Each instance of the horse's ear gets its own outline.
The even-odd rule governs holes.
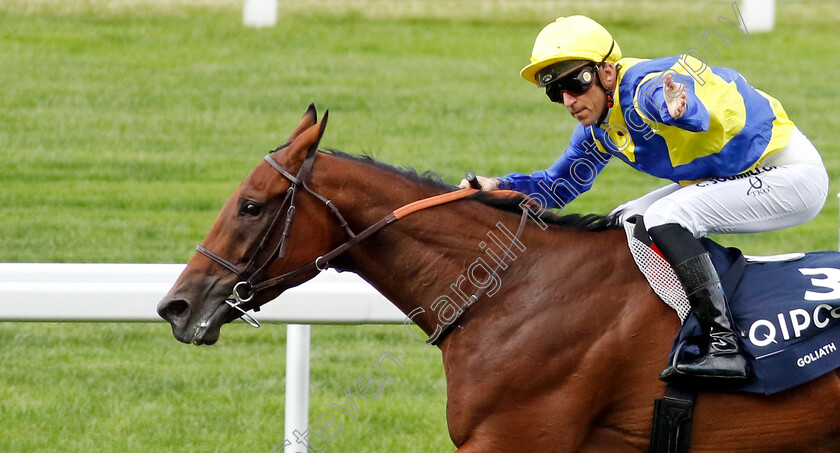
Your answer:
[[[316,152],[321,139],[323,137],[328,120],[329,110],[327,110],[324,114],[321,121],[319,126],[317,139],[310,147],[307,153],[307,157],[312,154]]]
[[[293,162],[302,160],[316,152],[320,141],[324,133],[328,116],[328,111],[324,116],[320,124],[314,124],[297,136],[290,145],[288,153]]]
[[[287,142],[291,142],[307,129],[316,124],[317,120],[317,116],[315,104],[311,103],[305,113],[302,117],[300,123],[291,135]]]

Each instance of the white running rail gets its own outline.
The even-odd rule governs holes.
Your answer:
[[[165,295],[186,265],[179,264],[24,263],[0,263],[0,321],[36,322],[41,321],[68,322],[152,322],[163,321],[156,313],[157,302]],[[330,271],[323,272],[310,281],[288,291],[261,309],[255,316],[261,322],[287,323],[285,439],[294,439],[293,431],[304,432],[308,429],[309,389],[310,324],[370,324],[403,323],[406,317],[371,286],[355,274]],[[286,446],[286,453],[297,451],[297,446]]]

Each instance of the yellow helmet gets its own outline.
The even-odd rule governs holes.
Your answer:
[[[543,86],[555,80],[563,73],[581,64],[580,60],[584,60],[599,63],[606,61],[614,63],[621,59],[622,55],[620,48],[608,31],[595,21],[585,16],[576,15],[560,18],[543,28],[536,38],[530,59],[531,63],[521,70],[521,76],[526,80],[539,86]],[[569,61],[570,67],[563,67],[542,76],[545,80],[537,80],[538,73],[543,69],[556,63]]]

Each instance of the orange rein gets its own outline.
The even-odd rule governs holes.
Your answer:
[[[407,204],[393,211],[393,215],[398,219],[424,209],[444,204],[464,198],[478,192],[478,189],[468,188],[464,188],[462,189],[423,199]]]
[[[393,214],[396,219],[400,219],[406,216],[421,210],[440,205],[465,198],[478,192],[478,189],[468,188],[463,188],[458,190],[427,198],[412,202],[393,211]],[[505,190],[495,190],[487,193],[502,197],[513,194],[522,195],[520,192]]]

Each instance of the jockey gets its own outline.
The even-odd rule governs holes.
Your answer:
[[[820,155],[807,137],[796,128],[777,100],[749,85],[736,70],[712,67],[688,55],[647,60],[622,57],[621,49],[607,30],[586,16],[561,17],[544,28],[536,38],[530,62],[520,73],[524,79],[545,90],[550,101],[562,104],[578,123],[564,152],[549,168],[529,174],[514,173],[500,178],[477,177],[483,190],[509,189],[522,192],[540,201],[544,208],[561,208],[592,186],[594,179],[607,162],[617,158],[637,170],[673,182],[668,185],[616,208],[609,216],[617,224],[636,214],[642,214],[649,234],[661,254],[671,264],[686,290],[692,311],[709,337],[708,352],[698,360],[670,365],[659,377],[664,380],[679,377],[745,379],[749,376],[748,363],[741,354],[739,334],[731,323],[723,290],[709,256],[697,238],[710,234],[762,232],[794,226],[814,218],[825,203],[828,191],[828,177]]]

